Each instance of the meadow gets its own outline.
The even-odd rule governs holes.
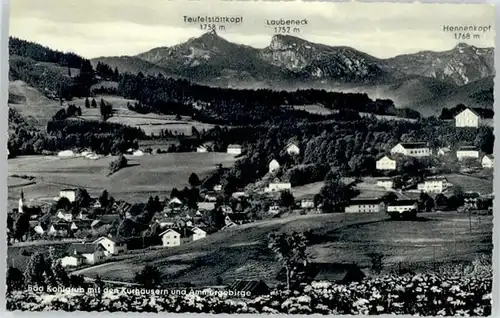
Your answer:
[[[403,268],[426,271],[439,264],[447,264],[472,260],[482,253],[491,254],[492,246],[492,218],[483,216],[479,219],[475,215],[472,220],[472,230],[470,231],[468,218],[460,214],[451,212],[422,214],[418,221],[392,221],[384,214],[327,214],[296,216],[285,218],[260,221],[227,229],[186,245],[138,254],[134,258],[85,269],[77,272],[90,277],[101,276],[105,279],[131,282],[136,272],[145,265],[153,265],[158,267],[168,281],[175,282],[191,282],[201,285],[215,284],[217,277],[226,282],[236,279],[263,279],[269,284],[276,283],[276,274],[280,268],[275,256],[267,247],[266,238],[269,233],[276,230],[291,231],[311,230],[313,234],[307,251],[312,262],[339,262],[356,263],[362,268],[369,271],[371,264],[369,253],[379,253],[384,255],[384,266],[387,271]]]
[[[97,196],[105,189],[116,199],[123,199],[131,203],[147,201],[148,197],[157,195],[163,198],[170,195],[171,188],[183,188],[188,185],[189,175],[194,172],[201,178],[205,176],[215,169],[216,164],[221,164],[226,167],[232,166],[236,159],[234,155],[223,153],[169,153],[165,154],[136,156],[127,156],[129,166],[108,177],[110,162],[116,158],[109,156],[96,160],[92,160],[80,157],[74,158],[60,158],[56,156],[27,156],[8,159],[9,175],[26,175],[34,177],[35,184],[22,187],[17,183],[9,183],[8,199],[10,208],[14,206],[22,188],[29,204],[49,202],[58,196],[60,189],[83,187],[92,195]],[[17,181],[17,178],[9,178],[9,180]]]

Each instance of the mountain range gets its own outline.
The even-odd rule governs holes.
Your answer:
[[[122,72],[153,74],[161,74],[178,78],[185,78],[197,83],[211,86],[241,88],[262,88],[285,89],[313,88],[342,91],[366,92],[373,98],[391,98],[400,107],[410,107],[429,114],[437,113],[444,107],[454,107],[456,102],[467,103],[474,107],[493,107],[494,48],[480,48],[462,43],[447,51],[442,52],[424,51],[384,59],[375,57],[350,47],[342,46],[331,46],[310,42],[297,37],[286,35],[273,35],[269,45],[261,49],[230,42],[215,33],[207,33],[172,47],[159,47],[134,56],[101,57],[93,59],[91,63],[103,62]]]

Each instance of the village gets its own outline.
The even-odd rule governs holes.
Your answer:
[[[8,229],[11,238],[9,244],[16,242],[13,224],[24,215],[29,215],[29,228],[20,240],[35,241],[40,239],[51,240],[68,240],[72,242],[66,253],[59,258],[63,267],[77,268],[114,260],[117,256],[153,248],[172,248],[205,238],[213,233],[255,221],[254,217],[248,213],[249,202],[261,201],[265,203],[259,219],[278,218],[284,215],[319,213],[326,212],[315,197],[318,193],[310,193],[294,198],[292,183],[276,177],[281,167],[280,162],[274,158],[269,163],[265,182],[225,195],[221,182],[208,189],[196,184],[199,189],[195,206],[186,202],[186,197],[172,193],[172,197],[161,201],[157,197],[146,204],[110,200],[108,192],[97,198],[90,198],[84,189],[61,189],[49,217],[43,215],[41,207],[26,207],[26,199],[21,191],[17,208],[10,212],[11,225]],[[457,184],[450,183],[447,178],[431,167],[426,167],[425,171],[432,171],[423,175],[418,173],[408,174],[402,179],[398,165],[399,160],[435,158],[442,161],[459,163],[456,173],[492,175],[494,157],[470,145],[432,149],[426,141],[397,143],[391,150],[376,161],[376,168],[372,176],[360,179],[342,178],[345,183],[361,190],[361,194],[350,199],[341,211],[330,211],[336,213],[386,213],[393,218],[415,218],[418,212],[450,210],[468,211],[481,210],[491,214],[493,194],[468,191],[460,194],[463,198],[463,204],[447,206],[447,198],[457,195]],[[484,124],[478,114],[472,110],[466,109],[455,116],[455,127],[477,128]],[[301,144],[290,142],[284,150],[290,156],[300,155]],[[238,156],[244,154],[242,145],[232,144],[227,147],[227,153]],[[127,220],[132,225],[126,236],[120,229]],[[210,145],[199,145],[196,152],[211,152]],[[150,215],[145,224],[141,223],[144,218],[139,219],[146,209]],[[85,206],[76,203],[83,194],[87,198]],[[146,155],[140,150],[129,150],[132,155]]]

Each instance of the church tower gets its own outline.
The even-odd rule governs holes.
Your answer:
[[[19,201],[18,208],[18,212],[19,214],[23,213],[24,201],[24,192],[21,190]]]

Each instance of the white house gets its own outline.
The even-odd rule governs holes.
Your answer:
[[[127,251],[127,245],[125,240],[120,238],[114,237],[109,237],[103,236],[93,242],[94,244],[98,244],[102,246],[105,255],[107,256],[111,255],[115,255],[123,253]]]
[[[476,128],[480,126],[482,118],[481,117],[478,113],[471,109],[467,108],[455,116],[455,126],[458,127],[472,127]]]
[[[222,185],[220,184],[216,184],[215,186],[214,184],[213,191],[219,192],[220,191],[222,191]]]
[[[196,227],[194,227],[190,229],[193,233],[192,240],[195,241],[200,239],[205,238],[207,233],[203,229]]]
[[[233,154],[238,155],[242,153],[242,149],[241,145],[235,144],[229,144],[227,148],[227,153],[229,154]]]
[[[80,266],[85,263],[85,257],[82,256],[78,254],[74,255],[68,255],[63,257],[59,259],[60,261],[61,266],[66,267],[76,267]]]
[[[197,147],[197,152],[200,153],[204,153],[208,152],[208,148],[204,145],[201,145]]]
[[[265,192],[277,192],[291,189],[291,183],[289,182],[285,182],[276,181],[269,183],[269,184],[267,188],[265,188]]]
[[[42,235],[46,232],[46,229],[43,228],[42,225],[39,224],[37,225],[33,228],[35,232],[36,233]]]
[[[76,199],[76,189],[62,189],[59,194],[59,198],[63,198],[63,197],[67,198],[70,202],[74,202]]]
[[[288,143],[286,147],[285,146],[285,151],[290,155],[296,155],[300,154],[300,149],[298,145],[294,143]]]
[[[171,207],[182,206],[183,204],[181,200],[176,197],[174,197],[169,201],[168,206]]]
[[[79,256],[83,257],[83,262],[86,264],[96,264],[104,260],[105,256],[103,249],[99,244],[87,243],[77,243],[71,245],[68,250],[68,256]],[[70,261],[72,260],[68,260],[68,262]]]
[[[482,160],[482,167],[485,168],[494,168],[494,156],[492,155],[485,155]]]
[[[437,154],[439,156],[443,156],[448,155],[451,151],[452,150],[448,147],[441,147],[443,148],[439,148]]]
[[[415,210],[416,212],[418,209],[418,205],[416,201],[412,200],[399,200],[388,204],[387,208],[387,212],[390,213],[398,212],[399,213]]]
[[[279,170],[280,166],[279,162],[277,160],[273,159],[269,164],[269,173],[272,173],[278,170]]]
[[[345,213],[370,213],[385,212],[385,203],[380,199],[354,199],[350,201],[349,205],[345,207]]]
[[[300,201],[300,207],[304,209],[310,209],[315,207],[314,200],[310,198],[305,198]]]
[[[181,245],[186,244],[192,241],[193,239],[193,235],[194,233],[189,229],[185,228],[183,229],[168,229],[161,233],[159,234],[162,238],[162,242],[164,247],[172,247]]]
[[[414,142],[410,143],[400,143],[395,146],[391,149],[391,154],[401,154],[406,156],[419,157],[423,157],[430,156],[431,152],[430,149],[426,143],[422,142]]]
[[[73,216],[71,212],[61,209],[57,211],[56,217],[58,218],[65,221],[70,222],[73,220]]]
[[[431,176],[433,177],[429,177],[425,178],[424,182],[417,185],[418,190],[422,191],[426,193],[441,193],[446,190],[449,186],[451,186],[445,177],[439,176]]]
[[[384,188],[388,190],[393,188],[394,183],[392,179],[390,178],[378,178],[377,181],[376,185],[380,187]]]
[[[466,158],[479,159],[480,153],[479,155],[479,151],[476,147],[472,146],[462,146],[457,150],[456,155],[458,160],[462,160]]]
[[[388,157],[389,156],[385,156],[376,161],[376,169],[379,170],[395,170],[396,168],[396,160],[394,160]]]

